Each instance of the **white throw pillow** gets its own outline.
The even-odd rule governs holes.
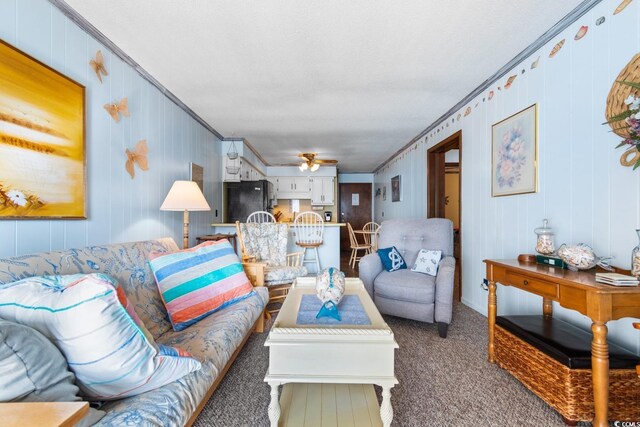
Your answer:
[[[53,276],[33,277],[0,286],[0,318],[32,327],[50,339],[64,355],[70,368],[76,375],[77,383],[87,398],[100,400],[112,400],[136,395],[168,384],[201,367],[200,363],[181,350],[156,344],[151,336],[141,323],[117,282],[104,274]]]
[[[414,265],[411,270],[415,272],[436,276],[438,268],[438,266],[442,256],[442,251],[438,250],[433,250],[421,249],[418,255]]]

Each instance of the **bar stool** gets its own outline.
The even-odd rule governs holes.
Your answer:
[[[255,211],[248,216],[246,223],[276,223],[276,219],[271,213],[264,211]]]
[[[294,229],[296,237],[296,244],[304,249],[303,258],[303,265],[306,263],[315,263],[317,269],[316,273],[320,272],[321,267],[317,248],[323,244],[324,220],[317,212],[307,211],[297,215],[294,221]],[[315,253],[315,258],[306,259],[306,255],[307,249],[313,249]]]

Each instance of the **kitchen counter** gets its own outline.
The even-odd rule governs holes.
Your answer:
[[[340,228],[347,225],[343,223],[335,223],[324,223],[325,228],[323,238],[323,243],[318,249],[321,268],[335,267],[339,269],[340,265]],[[289,227],[287,253],[299,252],[303,250],[300,246],[296,245],[292,221],[285,223],[291,226]],[[236,229],[235,223],[215,223],[210,225],[213,227],[213,233],[229,233],[236,234]],[[310,262],[305,264],[311,274],[317,273],[315,263]],[[307,252],[307,259],[314,256],[313,250]],[[238,255],[241,256],[241,247],[238,242]]]

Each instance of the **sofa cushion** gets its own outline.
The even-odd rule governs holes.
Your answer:
[[[24,278],[35,276],[104,273],[115,279],[121,285],[142,321],[156,338],[172,328],[147,261],[150,252],[169,252],[179,250],[172,238],[163,239],[128,243],[119,243],[101,246],[92,246],[79,249],[73,249],[20,256],[14,258],[0,259],[0,285],[17,281]]]
[[[65,402],[80,401],[74,375],[69,371],[65,358],[51,342],[36,330],[26,326],[0,319],[0,402]],[[104,416],[104,412],[90,408],[89,412],[76,427],[91,426]]]
[[[400,270],[392,272],[383,271],[379,274],[374,281],[374,290],[375,296],[401,301],[426,304],[433,304],[435,297],[435,277],[423,274],[415,273],[409,270]]]
[[[95,426],[104,427],[117,427],[129,425],[182,426],[186,424],[243,339],[263,311],[268,299],[268,289],[260,286],[253,295],[213,314],[180,332],[170,330],[158,340],[166,345],[179,346],[185,349],[202,361],[202,368],[180,379],[155,390],[122,400],[109,402],[103,408],[108,414]]]
[[[179,331],[220,309],[247,297],[254,290],[235,252],[227,240],[220,241],[207,241],[193,248],[166,254],[151,253],[149,262],[168,313],[174,330]]]
[[[405,261],[400,253],[395,246],[385,248],[380,248],[376,251],[382,263],[385,270],[389,272],[396,271],[402,269],[406,269],[407,265]]]
[[[160,387],[200,368],[199,362],[178,350],[157,345],[147,337],[119,301],[116,281],[103,274],[35,277],[0,286],[0,317],[12,321],[30,326],[44,334],[63,352],[70,367],[75,373],[81,389],[87,397],[100,400],[120,399]]]
[[[264,278],[266,286],[271,286],[289,283],[292,283],[295,278],[303,276],[306,276],[308,271],[306,267],[302,266],[289,267],[287,266],[275,266],[266,268]]]
[[[411,271],[419,273],[427,274],[432,276],[436,276],[438,270],[438,266],[442,256],[442,252],[438,250],[431,250],[421,249],[411,270]]]

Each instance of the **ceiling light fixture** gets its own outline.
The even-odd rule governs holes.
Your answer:
[[[310,168],[311,172],[314,172],[318,170],[320,166],[318,163],[314,163]]]
[[[306,162],[302,162],[304,163],[301,163],[299,167],[300,171],[304,172],[305,171],[308,169],[308,166]]]

